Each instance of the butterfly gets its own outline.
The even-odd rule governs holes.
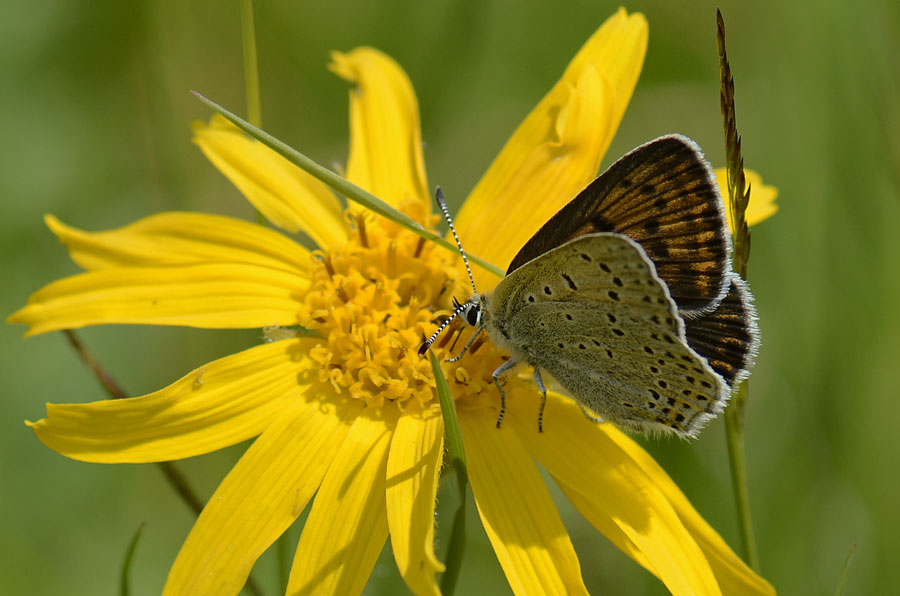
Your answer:
[[[721,196],[711,169],[696,143],[681,135],[666,135],[635,148],[612,165],[550,219],[519,250],[493,293],[477,293],[460,305],[419,350],[423,354],[448,323],[458,316],[477,330],[454,361],[459,360],[482,332],[511,355],[492,375],[501,397],[498,428],[506,411],[502,375],[520,363],[531,365],[542,396],[537,425],[542,432],[547,390],[541,372],[548,372],[592,420],[611,422],[626,430],[671,432],[682,437],[695,437],[708,421],[724,409],[734,387],[747,375],[759,346],[757,317],[749,287],[731,268],[731,238]],[[437,198],[469,268],[439,188]]]

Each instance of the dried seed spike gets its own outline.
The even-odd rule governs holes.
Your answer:
[[[746,279],[750,245],[750,232],[746,222],[745,214],[749,199],[750,189],[746,187],[741,148],[741,139],[737,131],[734,98],[734,82],[727,56],[725,37],[725,25],[721,12],[717,9],[717,49],[719,61],[721,91],[720,100],[725,132],[727,178],[729,195],[726,203],[731,214],[734,233],[733,243],[734,249],[734,268],[742,278]]]

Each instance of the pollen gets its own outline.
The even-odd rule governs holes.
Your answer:
[[[438,407],[430,359],[417,354],[420,345],[450,313],[452,298],[466,299],[472,292],[459,256],[393,224],[367,215],[350,215],[351,233],[348,242],[339,248],[313,253],[312,284],[298,315],[299,324],[321,336],[321,342],[310,351],[311,358],[319,364],[319,380],[332,386],[336,393],[365,401],[369,408],[393,404],[402,411],[408,407],[427,408]],[[463,361],[443,366],[455,397],[493,389],[490,364],[482,365],[483,358],[474,358],[481,347],[477,341]],[[441,361],[451,356],[449,348],[462,327],[454,324],[432,348]],[[501,363],[499,355],[495,355],[489,362]],[[437,219],[433,216],[426,221],[433,226]],[[464,340],[470,335],[470,329],[466,329]]]

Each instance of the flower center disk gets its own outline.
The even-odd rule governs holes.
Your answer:
[[[471,293],[466,275],[457,256],[393,224],[357,215],[349,241],[339,248],[314,253],[311,288],[298,315],[299,324],[320,334],[323,341],[309,351],[311,358],[319,364],[319,380],[330,384],[338,394],[365,400],[368,407],[382,407],[386,401],[403,410],[410,406],[426,408],[436,404],[431,365],[428,358],[419,356],[418,350],[424,339],[434,331],[442,318],[447,316],[452,296],[464,299]],[[481,358],[466,358],[446,368],[453,395],[458,399],[466,395],[479,394],[492,387],[491,370],[502,361],[489,345],[481,348]],[[433,348],[440,359],[448,358],[451,338],[460,327],[453,324]],[[466,330],[463,340],[472,332]]]

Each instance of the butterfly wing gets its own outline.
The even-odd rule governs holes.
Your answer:
[[[711,367],[733,386],[745,378],[758,350],[759,338],[756,313],[747,284],[737,274],[733,274],[729,292],[714,311],[703,316],[685,321],[685,334],[687,342],[695,351],[705,357]]]
[[[523,247],[510,263],[508,273],[567,241],[586,234],[601,232],[616,232],[627,236],[639,243],[654,264],[659,276],[666,284],[680,311],[701,313],[711,311],[725,295],[730,285],[730,238],[722,200],[714,176],[699,147],[687,137],[671,135],[659,138],[635,149],[616,162],[552,217]]]
[[[582,236],[554,249],[513,272],[501,281],[489,299],[486,327],[531,364],[547,371],[577,400],[602,417],[628,429],[643,430],[655,428],[693,437],[710,417],[722,409],[731,390],[722,378],[686,343],[683,320],[644,250],[631,239],[618,234],[605,233]]]

